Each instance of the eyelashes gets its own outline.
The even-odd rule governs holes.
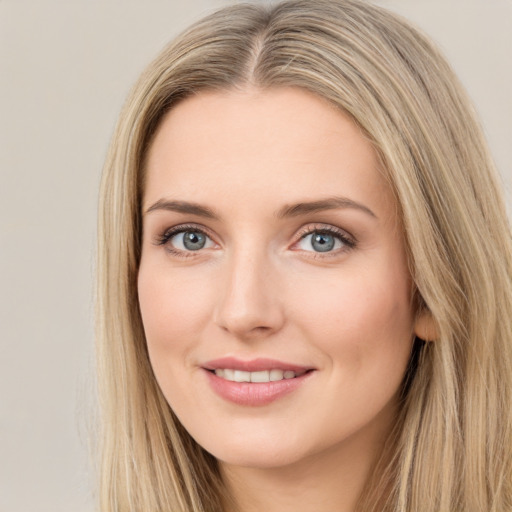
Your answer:
[[[297,235],[299,239],[294,243],[293,247],[297,246],[301,250],[310,252],[310,251],[321,254],[328,254],[332,252],[337,253],[340,251],[345,251],[355,248],[356,244],[356,240],[352,237],[342,230],[333,226],[316,224],[318,225],[308,226],[299,231]]]
[[[199,226],[194,224],[186,225],[182,224],[168,229],[156,238],[156,245],[165,246],[168,252],[177,256],[187,257],[192,256],[203,249],[209,249],[216,245],[206,230]]]
[[[289,246],[290,250],[306,253],[311,257],[322,258],[338,256],[355,248],[357,244],[355,238],[343,230],[334,226],[325,224],[310,224],[300,229],[294,236],[295,241]],[[208,229],[196,224],[180,224],[166,230],[155,238],[155,244],[159,246],[165,246],[166,250],[174,256],[184,258],[197,256],[206,250],[218,248],[219,244],[214,241],[214,236]]]

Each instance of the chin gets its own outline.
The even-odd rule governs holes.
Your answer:
[[[223,464],[235,466],[262,469],[278,468],[295,464],[309,455],[308,445],[304,442],[307,436],[297,440],[286,431],[278,434],[268,431],[245,432],[238,435],[231,435],[225,438],[210,438],[206,439],[196,438],[197,442],[207,451]]]
[[[265,448],[256,448],[247,446],[243,449],[231,450],[232,449],[220,450],[216,453],[211,452],[219,462],[226,465],[258,469],[269,469],[280,468],[293,465],[303,459],[306,455],[295,449],[273,450]]]

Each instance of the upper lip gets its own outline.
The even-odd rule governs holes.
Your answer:
[[[300,365],[267,358],[258,358],[244,361],[233,357],[225,357],[209,361],[203,364],[202,367],[208,370],[225,369],[231,369],[252,372],[276,369],[287,371],[301,372],[314,369],[310,366]]]

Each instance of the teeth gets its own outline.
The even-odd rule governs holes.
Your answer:
[[[250,372],[235,370],[234,373],[234,381],[237,382],[251,382],[251,376]]]
[[[276,369],[272,369],[271,371],[270,369],[269,375],[270,381],[278,381],[283,379],[284,372],[282,370]]]
[[[234,370],[229,369],[225,369],[223,370],[219,370],[224,373],[223,374],[222,376],[227,380],[234,381]]]
[[[267,371],[259,371],[257,372],[251,372],[250,375],[251,382],[269,382],[270,380],[269,373],[271,372]]]
[[[271,382],[294,378],[301,375],[306,372],[301,372],[297,374],[294,371],[288,370],[273,369],[269,371],[258,371],[252,372],[229,369],[215,369],[215,375],[224,379],[235,382],[247,382],[260,383]]]

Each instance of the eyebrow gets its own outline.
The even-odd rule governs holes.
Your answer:
[[[213,219],[218,219],[218,216],[210,209],[198,204],[184,201],[180,201],[160,199],[146,210],[145,214],[158,210],[163,210],[195,215],[198,216]]]
[[[331,210],[341,208],[347,208],[356,209],[365,213],[374,218],[377,218],[374,212],[364,205],[345,197],[331,197],[326,199],[307,202],[302,202],[290,205],[286,205],[278,211],[275,215],[278,219],[300,216],[327,210]],[[162,210],[195,215],[201,217],[218,220],[219,216],[211,209],[196,203],[183,201],[160,199],[146,210],[145,214],[158,210]]]
[[[316,212],[341,208],[348,208],[360,210],[374,218],[377,218],[374,212],[366,206],[362,204],[345,197],[331,197],[326,199],[308,202],[303,202],[291,205],[284,206],[277,214],[277,218],[294,217]]]

